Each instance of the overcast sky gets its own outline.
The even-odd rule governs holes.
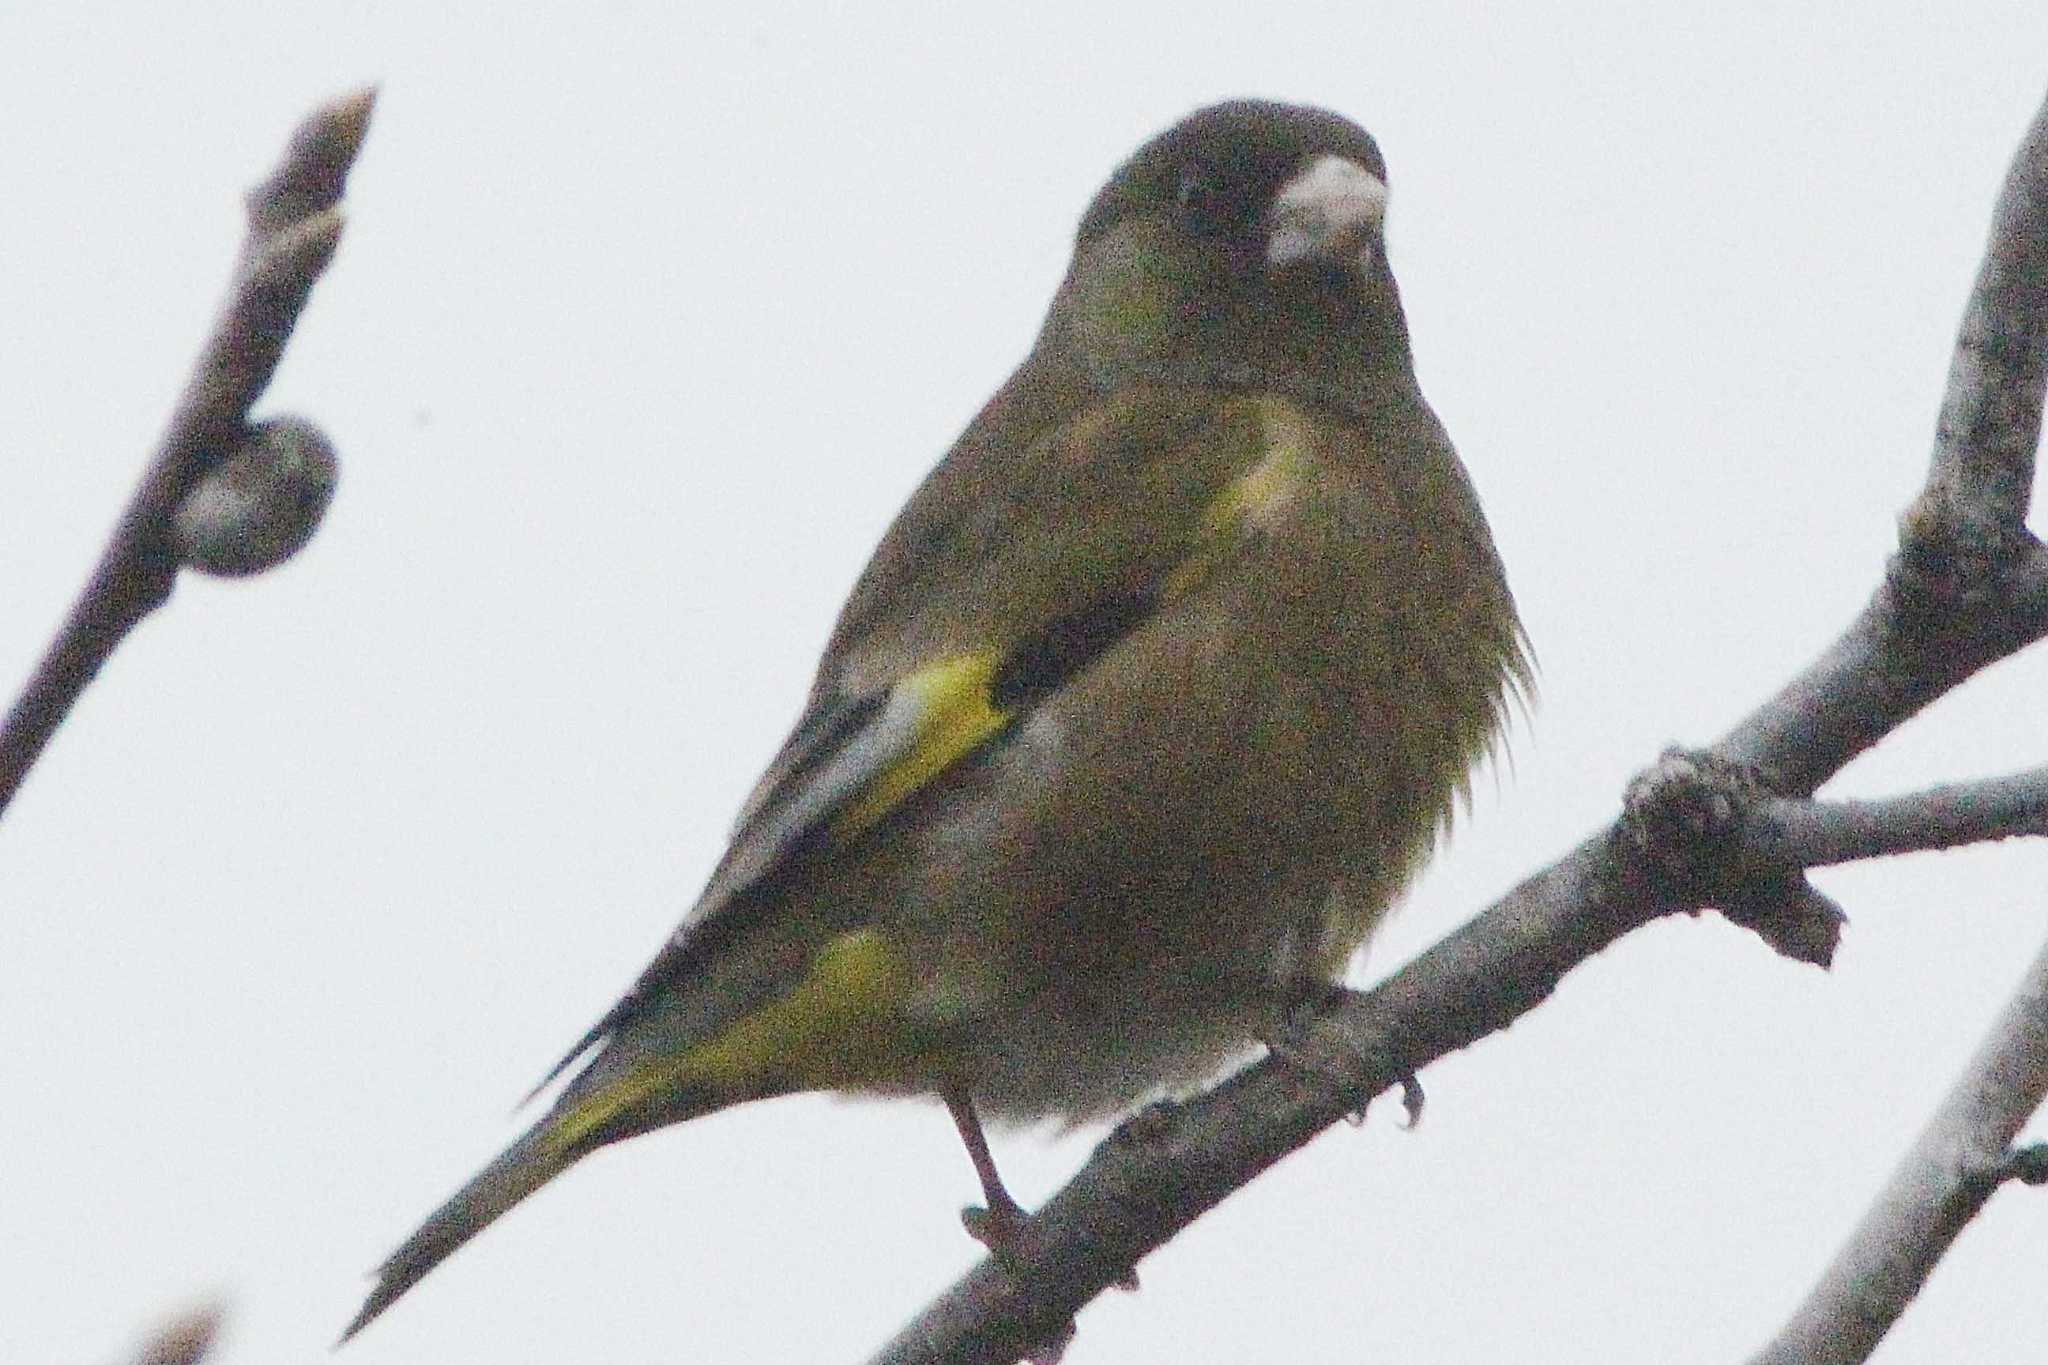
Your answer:
[[[2002,168],[2048,80],[2048,9],[2038,2],[1783,7],[1302,4],[1067,6],[503,6],[12,3],[0,28],[0,682],[11,694],[90,566],[184,376],[239,236],[238,199],[312,102],[367,79],[384,83],[340,255],[307,313],[268,403],[321,421],[344,464],[330,520],[300,560],[246,584],[192,582],[113,659],[0,826],[0,1360],[108,1362],[158,1317],[214,1292],[233,1302],[227,1363],[318,1361],[361,1295],[366,1270],[511,1133],[510,1106],[633,975],[695,894],[740,799],[794,715],[833,611],[891,513],[1028,344],[1094,186],[1141,139],[1211,99],[1248,93],[1328,104],[1374,130],[1391,166],[1390,240],[1427,389],[1474,471],[1542,663],[1541,705],[1361,974],[1384,973],[1613,814],[1624,781],[1667,743],[1711,740],[1815,652],[1867,596],[1922,471],[1950,345]],[[1825,1262],[2048,930],[2048,854],[2014,845],[1821,874],[1854,918],[1832,974],[1787,964],[1714,916],[1659,925],[1605,954],[1514,1030],[1427,1071],[1427,1121],[1331,1132],[1143,1264],[1144,1290],[1087,1309],[1070,1362],[1731,1360],[1762,1340]],[[346,1350],[344,1363],[858,1360],[976,1256],[954,1214],[976,1191],[949,1124],[936,1106],[800,1099],[749,1107],[607,1152],[505,1219]],[[1969,1230],[1881,1361],[2022,1360],[2048,1355],[2048,1202],[2014,1191]],[[1844,774],[1834,791],[1876,794],[2044,761],[2048,655],[1977,679]],[[1059,1185],[1094,1137],[998,1136],[997,1158],[1027,1205]]]

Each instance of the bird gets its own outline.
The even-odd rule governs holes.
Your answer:
[[[1527,641],[1472,482],[1416,380],[1407,324],[1386,250],[1387,170],[1377,142],[1349,118],[1313,107],[1242,98],[1199,109],[1138,147],[1086,205],[1063,279],[1026,357],[931,471],[886,532],[836,620],[799,719],[748,798],[702,895],[634,982],[530,1095],[562,1083],[540,1117],[385,1260],[345,1342],[505,1211],[600,1147],[750,1101],[806,1090],[942,1101],[958,1128],[987,1200],[968,1226],[1000,1253],[1028,1217],[999,1181],[983,1122],[1087,1124],[1194,1086],[1255,1051],[1301,1001],[1332,989],[1449,824],[1532,676]]]

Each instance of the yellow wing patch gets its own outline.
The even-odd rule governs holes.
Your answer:
[[[993,700],[994,684],[1004,661],[997,651],[988,649],[947,656],[900,679],[891,690],[890,708],[914,714],[915,735],[902,753],[874,774],[830,819],[833,836],[846,841],[872,828],[919,789],[998,734],[1014,719]],[[1271,520],[1291,501],[1310,472],[1310,427],[1300,410],[1284,399],[1268,397],[1255,400],[1263,455],[1249,470],[1225,486],[1204,510],[1187,556],[1161,581],[1160,597],[1167,602],[1193,588],[1240,542],[1247,530]]]
[[[980,651],[941,659],[901,679],[892,690],[891,705],[915,708],[918,728],[915,740],[900,757],[881,770],[832,819],[832,830],[838,838],[849,839],[871,828],[918,789],[1002,730],[1010,717],[994,705],[991,692],[999,660],[993,651]]]
[[[812,960],[809,971],[790,991],[742,1017],[705,1042],[675,1056],[649,1059],[575,1105],[550,1124],[544,1139],[550,1152],[561,1154],[636,1107],[690,1087],[703,1087],[722,1097],[747,1098],[767,1090],[851,1087],[898,1075],[918,1053],[903,1008],[916,983],[881,933],[868,928],[830,940]]]
[[[870,929],[845,934],[828,942],[812,961],[809,972],[792,991],[742,1019],[691,1054],[697,1076],[725,1090],[745,1089],[768,1077],[807,1089],[853,1085],[898,1071],[894,1064],[915,1054],[906,1037],[904,1007],[916,983],[881,932]]]

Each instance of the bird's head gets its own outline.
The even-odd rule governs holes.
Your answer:
[[[1294,376],[1313,387],[1357,385],[1379,371],[1406,376],[1409,365],[1405,326],[1383,243],[1388,194],[1384,161],[1372,137],[1349,120],[1322,110],[1260,101],[1235,101],[1200,110],[1142,146],[1099,191],[1081,221],[1071,266],[1049,319],[1047,339],[1105,388],[1148,375],[1205,382],[1273,384]]]

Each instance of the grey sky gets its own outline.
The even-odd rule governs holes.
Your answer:
[[[2002,167],[2048,79],[2048,9],[2034,3],[1655,6],[948,6],[40,5],[0,8],[0,685],[12,693],[85,573],[182,379],[238,238],[237,198],[310,103],[367,78],[385,82],[340,257],[314,299],[271,398],[326,425],[344,462],[331,520],[300,561],[249,584],[192,583],[114,659],[0,826],[1,1360],[104,1361],[157,1317],[213,1290],[233,1297],[229,1363],[321,1360],[376,1260],[508,1134],[510,1105],[634,974],[708,872],[733,809],[794,714],[832,612],[889,515],[1029,342],[1088,194],[1135,143],[1201,102],[1245,92],[1329,104],[1373,129],[1390,164],[1390,236],[1426,386],[1475,473],[1542,663],[1540,706],[1364,972],[1394,966],[1613,812],[1623,782],[1667,742],[1709,740],[1830,637],[1872,585],[1923,464],[1949,347]],[[2013,846],[1822,874],[1854,919],[1834,973],[1791,967],[1715,917],[1657,926],[1591,963],[1530,1020],[1429,1072],[1425,1125],[1334,1131],[1143,1265],[1144,1288],[1087,1311],[1069,1361],[1729,1360],[1760,1341],[1824,1262],[2048,928],[2048,853]],[[347,1349],[346,1363],[859,1359],[973,1257],[953,1215],[975,1187],[942,1110],[804,1099],[746,1108],[608,1152],[508,1217]],[[2042,1202],[2009,1193],[1967,1235],[1881,1361],[2041,1359]],[[2048,658],[2029,657],[1971,683],[1844,775],[1841,792],[1880,792],[2043,761]],[[1084,1157],[1093,1135],[997,1137],[1011,1187],[1032,1204]]]

